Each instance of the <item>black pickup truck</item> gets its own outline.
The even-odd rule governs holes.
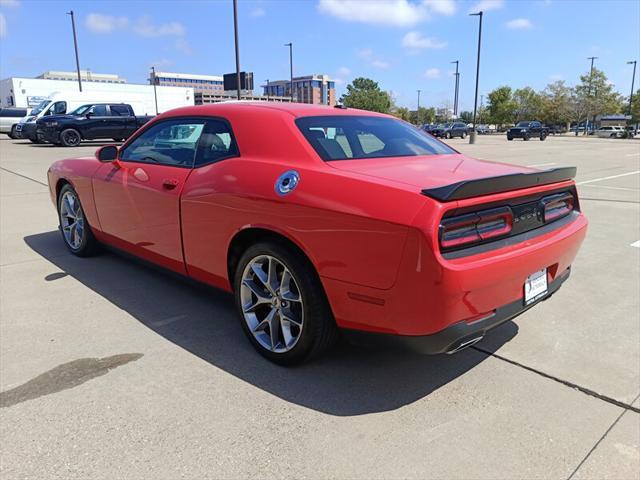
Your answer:
[[[100,103],[83,105],[70,113],[65,115],[49,115],[37,120],[36,131],[37,140],[64,146],[78,146],[82,140],[109,139],[116,141],[124,141],[140,127],[154,117],[148,116],[135,116],[130,104]]]
[[[511,141],[515,138],[521,138],[526,141],[532,138],[538,138],[543,142],[549,134],[549,128],[543,126],[539,121],[521,121],[514,127],[510,128],[507,132],[507,140]]]

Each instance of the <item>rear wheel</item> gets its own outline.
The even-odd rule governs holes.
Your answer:
[[[63,146],[68,147],[74,147],[79,145],[82,139],[80,133],[76,130],[71,128],[63,130],[60,134],[60,142]]]
[[[17,126],[13,125],[9,134],[9,137],[12,139],[16,139],[16,127]]]
[[[76,192],[71,185],[67,184],[61,190],[58,199],[58,208],[61,233],[66,246],[73,254],[82,257],[94,254],[98,248],[98,243],[92,233],[88,224],[78,196]]]
[[[546,139],[546,135],[545,134],[541,134],[540,136],[540,140],[543,141]]]
[[[447,132],[445,135],[445,138],[450,139],[452,138],[452,136],[451,132]]]
[[[461,138],[464,139],[466,138],[467,134],[464,130],[461,134]]]
[[[331,345],[337,336],[337,331],[328,302],[317,274],[306,257],[283,244],[273,241],[252,245],[242,255],[235,273],[234,284],[236,303],[243,330],[256,350],[267,359],[282,365],[291,365],[301,363],[321,353]]]

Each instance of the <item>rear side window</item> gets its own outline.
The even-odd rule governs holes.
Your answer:
[[[218,119],[207,119],[201,136],[195,163],[196,167],[216,162],[230,157],[239,156],[238,148],[230,127],[226,121]]]
[[[137,137],[122,151],[121,160],[134,162],[151,163],[190,168],[193,166],[199,141],[203,131],[205,123],[204,119],[187,119],[164,120],[148,128]]]
[[[322,116],[297,118],[296,124],[306,139],[324,161],[426,155],[451,154],[457,152],[420,130],[405,122],[396,119],[385,117],[347,115],[343,116]]]
[[[124,105],[110,105],[110,110],[111,116],[130,116],[130,111],[128,106]]]

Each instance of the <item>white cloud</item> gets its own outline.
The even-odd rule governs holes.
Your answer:
[[[0,7],[16,8],[20,6],[20,2],[17,0],[0,0]]]
[[[97,13],[91,13],[87,16],[85,24],[87,28],[93,32],[98,33],[108,33],[117,29],[124,28],[128,25],[129,21],[127,17],[118,17],[109,15],[105,15]]]
[[[373,51],[369,48],[364,48],[366,49],[362,49],[358,50],[357,55],[361,58],[365,60],[370,60],[373,55]]]
[[[455,0],[424,0],[423,4],[429,8],[432,12],[447,15],[453,15],[456,11],[457,8]]]
[[[337,70],[337,74],[342,77],[345,77],[350,75],[351,74],[351,70],[349,68],[345,67],[341,67]]]
[[[0,12],[0,38],[5,38],[7,35],[7,27],[6,20],[4,14]]]
[[[415,31],[411,31],[404,36],[402,40],[402,45],[403,47],[415,50],[424,49],[438,49],[446,47],[447,43],[435,40],[431,38],[425,37],[419,32]]]
[[[389,63],[382,60],[376,59],[371,62],[371,65],[377,68],[384,69],[386,69],[390,67],[390,65]]]
[[[504,5],[504,0],[481,0],[473,5],[469,10],[470,13],[476,13],[480,11],[486,12],[486,11],[498,9],[502,8]]]
[[[441,77],[441,73],[440,69],[436,68],[429,68],[431,69],[427,69],[424,73],[424,77],[430,79],[437,79]]]
[[[347,21],[392,26],[400,27],[407,26],[412,26],[428,18],[428,10],[425,5],[412,3],[407,0],[319,0],[318,6],[319,12]]]
[[[265,9],[260,7],[256,7],[250,11],[250,16],[253,17],[261,17],[265,15],[266,13]]]
[[[182,24],[177,22],[171,22],[157,25],[153,24],[148,16],[143,16],[138,20],[134,26],[134,31],[139,35],[145,37],[174,36],[180,36],[185,34],[186,30]]]
[[[509,21],[504,24],[510,29],[531,29],[533,26],[530,20],[526,18],[517,18]]]

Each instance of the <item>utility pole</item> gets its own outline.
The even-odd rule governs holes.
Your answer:
[[[157,83],[157,79],[154,66],[151,67],[152,73],[151,72],[153,87],[154,93],[155,107],[156,115],[160,114],[159,113],[158,108],[157,91],[156,88]]]
[[[484,123],[482,122],[483,104],[483,99],[484,95],[481,94],[480,96],[481,98],[480,107],[479,116],[479,120],[480,124]]]
[[[295,101],[294,100],[293,87],[293,70],[292,49],[292,43],[288,43],[283,46],[285,46],[289,47],[290,59],[290,94],[291,102]]]
[[[478,97],[479,77],[480,63],[481,41],[482,27],[483,11],[479,11],[481,12],[469,14],[472,16],[479,16],[479,28],[478,39],[477,60],[476,79],[474,101],[473,126],[470,134],[469,143],[474,145],[476,137],[476,126],[477,104]]]
[[[240,64],[239,49],[238,32],[237,9],[237,0],[233,0],[234,29],[235,43],[235,55],[236,67],[237,99],[241,101],[241,85]]]
[[[592,82],[593,76],[594,60],[599,58],[594,56],[595,57],[589,57],[586,59],[591,60],[590,73],[589,82],[587,106],[587,112],[585,126],[584,135],[588,135],[589,119],[589,103],[591,95]]]
[[[634,84],[636,71],[636,67],[637,61],[633,60],[635,61],[628,61],[627,64],[633,64],[633,70],[631,86],[631,90],[629,100],[628,114],[631,115],[632,109],[632,105],[634,89]]]
[[[450,62],[456,64],[455,78],[454,97],[454,116],[458,117],[457,116],[458,112],[458,108],[459,86],[459,75],[460,75],[458,70],[459,68],[459,60],[458,60]]]
[[[72,9],[71,11],[67,13],[71,18],[74,46],[77,71],[79,90],[82,93],[82,85],[80,68],[77,41],[77,39],[75,26],[74,13]]]
[[[419,88],[417,91],[418,96],[417,97],[417,111],[419,111],[420,107],[420,95],[421,91]]]
[[[266,84],[266,89],[265,87],[266,93],[267,101],[269,101],[269,79],[267,79],[265,80]]]

